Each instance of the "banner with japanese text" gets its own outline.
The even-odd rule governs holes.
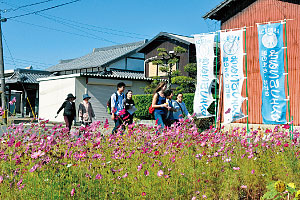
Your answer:
[[[285,71],[284,66],[283,38],[283,27],[281,23],[274,23],[270,24],[258,25],[259,51],[260,72],[261,74],[263,86],[262,87],[262,101],[261,110],[264,124],[286,124],[286,107],[285,84],[285,79],[284,75]]]
[[[224,113],[224,123],[230,123],[243,118],[246,116],[242,112],[241,106],[244,100],[241,94],[244,79],[243,68],[243,59],[244,55],[243,44],[243,30],[236,30],[238,31],[221,32],[220,37],[221,57],[223,77],[223,91]]]
[[[214,78],[215,80],[214,69],[214,60],[215,56],[214,51],[214,46],[215,34],[208,34],[204,35],[194,35],[196,49],[197,67],[197,82],[195,94],[194,99],[194,112],[197,117],[208,117],[213,116],[207,110],[210,105],[214,101],[212,96],[211,89]]]

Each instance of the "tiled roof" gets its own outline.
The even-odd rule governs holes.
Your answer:
[[[133,53],[145,43],[145,41],[141,41],[139,42],[131,43],[101,48],[95,48],[92,53],[86,55],[79,58],[66,60],[62,60],[59,64],[51,67],[46,70],[51,71],[49,72],[61,71],[79,69],[98,67],[105,65],[122,58],[127,55]]]
[[[142,46],[138,51],[144,53],[145,49],[152,44],[152,43],[158,39],[167,37],[173,40],[175,40],[188,45],[193,44],[194,44],[194,38],[192,37],[184,36],[171,33],[163,32],[161,32],[153,38]]]
[[[5,82],[8,83],[18,83],[16,82],[29,83],[38,84],[37,78],[43,78],[48,77],[52,74],[51,73],[47,71],[34,70],[26,69],[16,69],[12,75],[10,77],[6,78]]]
[[[142,72],[133,71],[119,70],[113,70],[109,71],[103,71],[99,73],[83,73],[80,75],[85,76],[96,77],[107,78],[124,79],[141,80],[147,80],[151,81],[152,79],[153,78],[149,78],[145,77],[144,73]]]

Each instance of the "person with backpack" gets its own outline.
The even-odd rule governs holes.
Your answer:
[[[177,96],[177,100],[173,102],[173,106],[177,111],[173,113],[174,120],[178,122],[179,120],[179,119],[183,118],[187,116],[189,117],[190,115],[188,112],[188,111],[184,102],[183,101],[183,93],[178,93]]]
[[[125,112],[124,102],[125,98],[124,92],[125,88],[125,83],[121,82],[117,84],[117,92],[113,93],[111,96],[111,119],[115,122],[115,126],[112,131],[113,135],[117,130],[123,123],[123,119]]]
[[[128,90],[125,96],[126,98],[124,102],[125,108],[126,113],[124,119],[128,125],[133,123],[133,119],[134,113],[137,109],[136,109],[134,101],[132,98],[133,94],[132,90]]]
[[[83,102],[80,102],[78,111],[79,115],[82,125],[87,126],[92,123],[92,118],[95,118],[95,116],[91,103],[89,101],[91,97],[87,94],[84,94],[83,97]]]
[[[165,89],[166,91],[167,86],[166,82],[161,82],[157,87],[155,90],[152,101],[152,107],[154,110],[154,117],[156,121],[157,125],[160,125],[162,130],[165,127],[167,115],[168,109],[170,109],[170,108],[166,102],[166,98],[164,94]]]
[[[73,120],[76,118],[76,110],[74,101],[76,98],[72,93],[68,94],[66,99],[65,100],[65,101],[61,106],[57,112],[56,118],[60,112],[63,108],[64,110],[63,114],[65,123],[66,123],[66,127],[68,127],[70,132]]]

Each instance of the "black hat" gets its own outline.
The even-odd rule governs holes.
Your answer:
[[[68,99],[72,98],[76,99],[75,95],[74,97],[72,93],[70,93],[69,95],[68,93],[66,100],[70,100]]]

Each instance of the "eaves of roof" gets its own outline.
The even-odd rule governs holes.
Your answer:
[[[161,32],[153,38],[138,49],[137,52],[144,53],[144,49],[154,41],[160,37],[164,36],[167,37],[172,38],[170,39],[176,40],[180,42],[188,45],[193,44],[195,43],[193,41],[192,43],[192,38],[186,37],[188,36],[183,36],[170,33],[165,32]],[[188,39],[183,39],[183,38],[187,38]]]
[[[81,76],[90,77],[104,78],[115,79],[123,79],[134,80],[138,80],[151,81],[154,79],[145,77],[143,73],[137,74],[107,74],[91,73],[82,73],[80,74]]]

